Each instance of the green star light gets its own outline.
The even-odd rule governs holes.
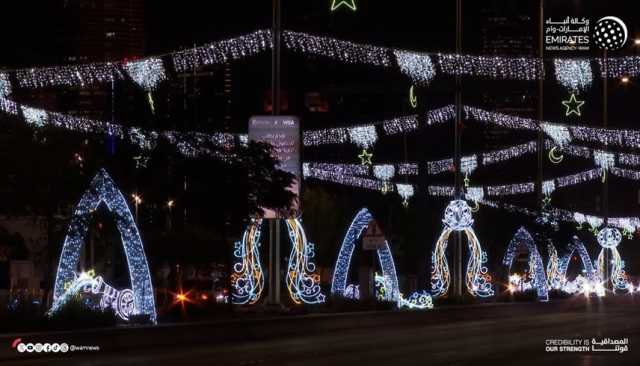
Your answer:
[[[571,94],[569,100],[562,101],[562,104],[567,108],[566,113],[567,117],[571,115],[572,114],[576,114],[577,116],[581,116],[581,112],[580,108],[585,104],[585,101],[581,101],[577,99],[575,94]]]
[[[343,6],[341,5],[344,5],[350,9],[355,12],[357,9],[357,7],[355,3],[355,0],[332,0],[331,10],[332,12],[337,10]]]

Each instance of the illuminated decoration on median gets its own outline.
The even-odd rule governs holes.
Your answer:
[[[545,275],[545,270],[542,259],[531,235],[523,226],[517,232],[509,244],[507,251],[503,260],[503,265],[510,270],[518,250],[523,246],[529,251],[529,274],[532,278],[529,284],[523,282],[521,289],[536,289],[539,301],[548,301],[548,292],[547,279]],[[510,289],[517,290],[515,286],[512,289],[511,278],[510,279]]]
[[[587,90],[591,85],[593,81],[593,74],[591,65],[589,60],[554,59],[554,62],[556,79],[559,83],[572,92],[578,92]]]
[[[610,227],[605,227],[598,233],[597,238],[598,242],[602,248],[596,262],[596,268],[599,278],[600,278],[606,281],[609,274],[605,273],[605,257],[606,259],[605,251],[609,249],[611,256],[611,266],[610,279],[614,290],[623,291],[630,291],[630,285],[628,276],[625,272],[625,263],[621,258],[620,254],[617,249],[622,239],[622,235],[618,229]]]
[[[461,200],[455,200],[450,202],[445,211],[443,222],[445,226],[436,244],[432,257],[432,269],[431,280],[432,296],[437,297],[447,294],[450,283],[450,275],[446,257],[446,250],[450,234],[454,231],[464,231],[467,237],[471,254],[467,265],[466,280],[467,291],[474,296],[485,297],[493,296],[494,292],[491,282],[491,278],[485,265],[487,261],[487,255],[482,249],[479,241],[472,227],[474,221],[472,215],[471,209],[465,201]]]
[[[332,12],[337,10],[343,6],[343,5],[355,12],[357,10],[357,6],[356,5],[355,0],[332,0],[331,10]]]
[[[116,224],[120,234],[129,269],[131,286],[133,294],[135,314],[147,314],[152,322],[156,323],[156,313],[153,287],[146,257],[141,239],[133,217],[125,199],[105,170],[100,170],[81,199],[71,219],[68,232],[64,243],[56,276],[53,299],[54,303],[65,294],[65,286],[76,280],[76,271],[80,254],[91,219],[91,215],[103,202],[115,218]]]
[[[325,302],[325,295],[321,294],[320,281],[320,276],[316,273],[316,266],[312,261],[315,256],[315,248],[313,243],[308,242],[303,227],[298,219],[287,219],[286,223],[292,247],[289,259],[286,283],[292,301],[297,304],[317,304]]]
[[[569,252],[559,260],[558,271],[561,278],[561,281],[558,288],[558,283],[554,282],[554,287],[568,293],[577,293],[592,292],[588,288],[595,289],[597,284],[601,286],[599,277],[594,267],[587,250],[582,241],[580,241],[575,235],[572,242],[569,246]],[[580,275],[573,280],[569,280],[567,276],[568,267],[575,253],[577,253],[580,258],[582,265],[582,270]]]
[[[348,276],[352,258],[356,243],[370,223],[374,218],[367,208],[363,208],[355,216],[344,238],[339,252],[334,271],[331,288],[332,295],[342,297],[347,297],[353,294],[357,291],[357,286],[353,285],[347,285]],[[386,279],[385,282],[390,284],[390,288],[386,290],[387,301],[397,301],[400,295],[398,282],[395,265],[391,251],[388,242],[385,240],[385,245],[382,249],[378,249],[377,253],[382,272],[382,277]]]
[[[112,309],[118,317],[127,322],[132,314],[136,314],[134,302],[134,294],[132,290],[126,289],[121,291],[117,290],[105,283],[102,277],[96,276],[92,271],[80,273],[68,286],[63,295],[58,298],[54,303],[48,314],[53,315],[75,296],[81,296],[83,302],[93,308],[104,310],[108,309]]]
[[[560,258],[558,253],[553,243],[549,240],[547,245],[548,255],[549,259],[547,265],[547,284],[549,289],[560,289],[564,281],[564,276],[560,270]]]
[[[565,116],[570,116],[574,114],[579,117],[581,116],[581,109],[580,109],[585,103],[585,101],[581,101],[577,99],[575,94],[571,94],[570,98],[567,100],[562,101],[562,104],[566,107],[566,111]]]
[[[231,275],[232,299],[232,304],[242,305],[247,304],[252,305],[257,303],[261,298],[264,287],[265,279],[260,257],[260,240],[261,232],[260,227],[263,220],[256,220],[250,224],[244,233],[242,240],[235,243],[234,256],[237,259],[233,266],[233,272]]]

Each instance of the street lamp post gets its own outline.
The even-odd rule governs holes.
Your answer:
[[[135,219],[137,225],[139,222],[139,206],[142,202],[142,198],[139,194],[135,193],[131,195],[134,201],[135,211]]]

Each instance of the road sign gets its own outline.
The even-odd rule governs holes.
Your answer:
[[[363,236],[362,245],[363,243],[363,250],[377,250],[383,248],[385,244],[385,237],[383,232],[378,224],[376,220],[372,220],[369,224]]]

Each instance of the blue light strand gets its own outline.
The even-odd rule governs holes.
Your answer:
[[[536,288],[539,301],[548,301],[548,287],[543,262],[534,240],[528,231],[524,227],[520,227],[509,244],[502,264],[510,270],[518,250],[523,245],[527,248],[530,258],[530,273],[534,274],[532,287]]]
[[[157,322],[153,288],[149,268],[142,241],[133,217],[125,199],[111,178],[105,170],[101,169],[92,181],[89,188],[82,197],[71,219],[67,235],[65,239],[56,276],[54,291],[54,302],[65,293],[65,284],[72,283],[75,279],[81,249],[84,244],[85,239],[91,219],[91,214],[103,203],[114,216],[122,241],[130,275],[131,286],[134,296],[134,314],[141,314],[148,315],[153,323]]]

